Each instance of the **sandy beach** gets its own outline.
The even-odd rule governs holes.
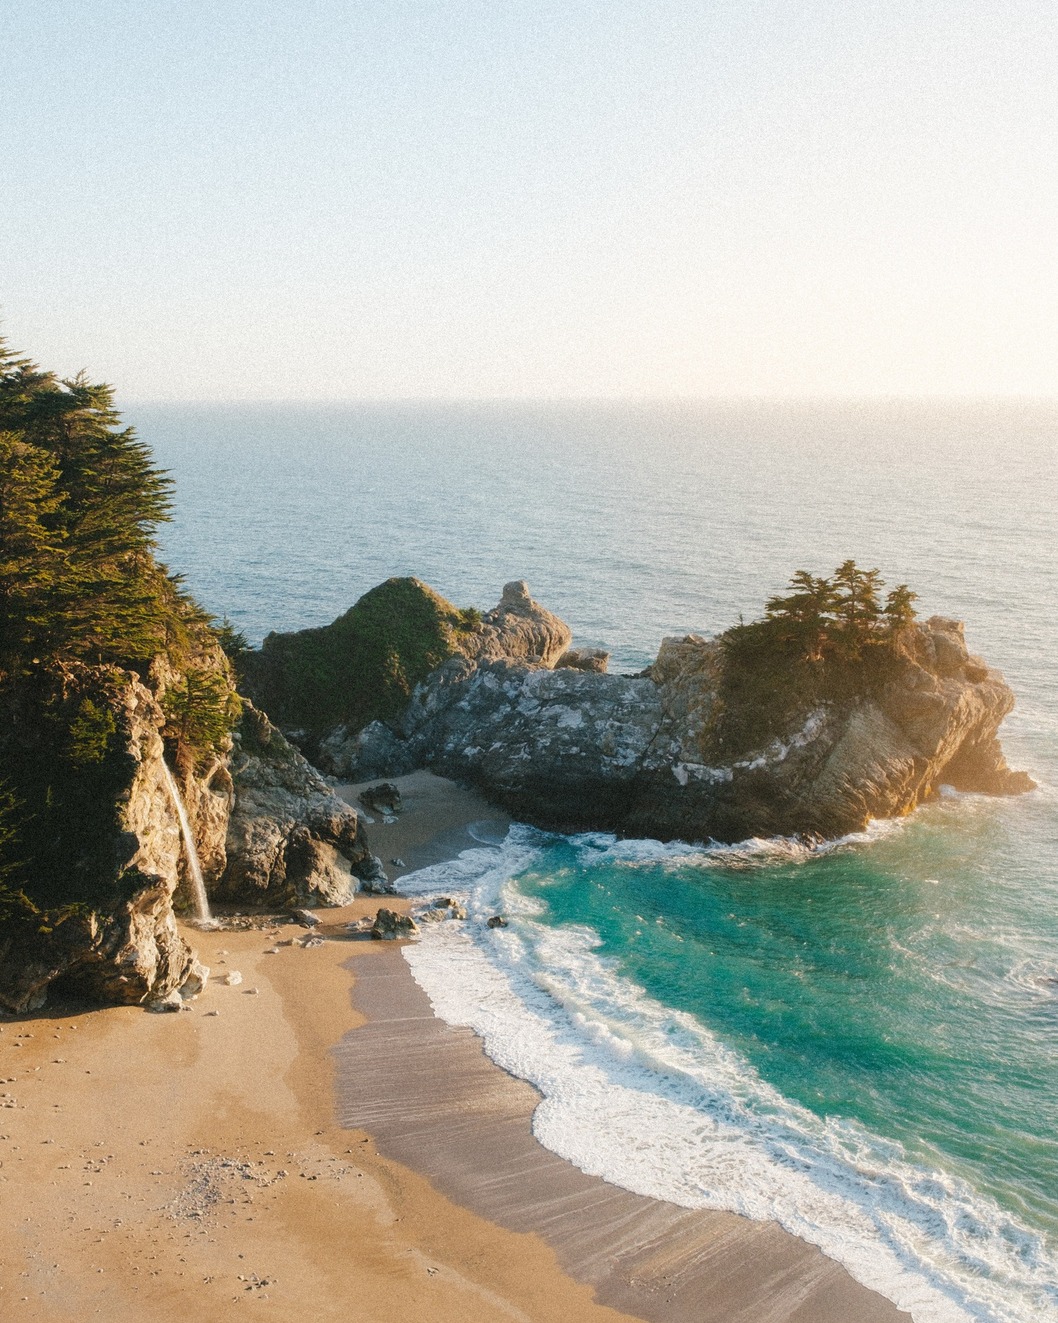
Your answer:
[[[320,1319],[365,1320],[736,1320],[740,1323],[877,1323],[906,1317],[815,1250],[775,1226],[715,1213],[691,1213],[619,1190],[580,1172],[540,1146],[530,1134],[535,1093],[488,1062],[473,1034],[438,1022],[395,945],[351,936],[345,925],[389,902],[366,896],[341,910],[321,911],[321,945],[282,945],[304,931],[285,922],[261,929],[193,934],[213,978],[187,1014],[151,1015],[138,1008],[94,1009],[57,1000],[37,1015],[0,1021],[0,1313],[6,1319],[61,1323],[100,1316],[120,1322],[224,1318],[234,1309],[264,1320]],[[504,816],[467,791],[422,773],[401,780],[407,811],[394,822],[369,825],[371,842],[393,875],[451,856],[470,843],[470,822],[503,830]]]

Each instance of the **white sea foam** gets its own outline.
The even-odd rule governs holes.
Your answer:
[[[597,951],[597,936],[587,927],[553,928],[539,922],[539,903],[523,896],[511,881],[555,838],[515,826],[502,846],[468,850],[457,860],[404,877],[401,890],[414,894],[461,892],[470,911],[470,923],[438,925],[404,955],[443,1020],[474,1028],[497,1064],[534,1084],[544,1097],[533,1118],[539,1141],[583,1170],[636,1192],[692,1208],[728,1209],[758,1219],[773,1219],[843,1264],[861,1283],[884,1294],[922,1323],[1019,1323],[1058,1317],[1058,1279],[1038,1236],[955,1177],[915,1167],[900,1146],[849,1122],[821,1119],[769,1087],[740,1055],[727,1048],[693,1016],[669,1010],[619,974]],[[747,842],[738,847],[687,847],[590,834],[572,839],[579,852],[609,863],[710,862],[794,857],[794,842]],[[482,920],[500,909],[512,918],[509,929],[488,930]]]

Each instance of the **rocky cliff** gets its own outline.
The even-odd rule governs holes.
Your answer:
[[[443,686],[465,682],[485,663],[497,661],[537,668],[588,666],[604,671],[606,654],[596,651],[568,653],[572,632],[564,622],[532,599],[525,581],[517,580],[505,585],[499,604],[483,616],[474,628],[459,635],[448,658],[429,672],[431,686],[435,679]],[[392,774],[412,770],[418,754],[406,749],[393,732],[401,723],[400,710],[390,722],[344,722],[324,735],[315,748],[315,761],[329,773],[354,779],[369,779],[379,773]],[[366,725],[373,733],[368,746],[362,746],[360,736]],[[415,704],[411,689],[400,709],[405,709],[408,698]]]
[[[665,640],[652,667],[636,678],[485,653],[479,660],[449,659],[418,687],[398,722],[372,724],[344,746],[348,767],[368,777],[426,766],[471,784],[527,821],[562,830],[597,829],[661,838],[737,840],[758,835],[819,834],[832,837],[862,828],[870,818],[903,815],[937,794],[941,784],[999,795],[1032,789],[1031,779],[1007,768],[996,733],[1015,700],[1003,677],[968,652],[961,623],[936,617],[904,629],[898,646],[879,649],[868,661],[805,676],[803,687],[773,678],[772,689],[787,684],[786,706],[776,706],[769,690],[741,698],[735,662],[721,641],[692,636]],[[752,720],[757,699],[771,715],[765,722]]]
[[[51,845],[59,880],[0,916],[0,1008],[21,1013],[44,1004],[49,986],[61,978],[71,989],[103,1002],[150,1003],[199,981],[195,952],[178,930],[175,913],[193,911],[187,855],[165,769],[169,766],[185,807],[210,897],[243,905],[276,908],[344,902],[356,887],[356,869],[369,876],[378,867],[368,850],[356,810],[342,802],[260,713],[248,706],[232,737],[199,754],[172,738],[172,696],[187,680],[166,658],[158,658],[145,678],[110,668],[67,666],[37,680],[42,692],[22,700],[23,713],[7,710],[1,742],[8,754],[19,739],[35,743],[34,762],[62,769],[69,757],[47,747],[48,729],[40,714],[48,711],[66,743],[72,720],[62,714],[91,708],[97,728],[106,732],[104,753],[91,763],[70,765],[59,785],[72,826]],[[198,660],[197,674],[228,675],[222,654],[215,648]]]
[[[61,804],[47,853],[37,845],[26,906],[9,912],[0,930],[0,1007],[19,1012],[42,1006],[50,984],[61,977],[73,988],[102,1001],[135,1003],[162,997],[184,985],[196,966],[194,952],[177,930],[173,905],[182,901],[188,873],[177,813],[165,776],[164,697],[177,677],[167,663],[158,662],[146,681],[133,672],[90,666],[66,666],[35,677],[35,694],[19,696],[29,722],[8,710],[3,742],[7,756],[19,756],[37,777],[51,767],[47,792]],[[197,770],[191,759],[180,759],[174,770],[204,862],[215,875],[225,866],[224,843],[232,783],[220,758]],[[68,734],[86,711],[103,739],[98,750],[82,760],[71,757]]]
[[[233,898],[271,904],[324,901],[346,896],[352,867],[365,852],[355,812],[341,804],[259,721],[253,750],[239,746],[237,778],[231,777],[232,728],[239,706],[222,640],[240,652],[244,643],[231,628],[219,630],[156,557],[158,528],[171,514],[171,480],[153,464],[149,449],[121,422],[110,387],[81,374],[66,380],[11,352],[0,340],[0,1008],[24,1010],[39,1006],[55,979],[107,1001],[147,1002],[202,983],[192,951],[177,929],[173,911],[189,906],[187,837],[195,841],[206,883]],[[422,644],[403,592],[381,591],[358,617],[369,652],[388,623]],[[390,650],[376,655],[399,695],[403,681]],[[447,656],[424,649],[431,666]],[[452,629],[477,623],[458,614]]]

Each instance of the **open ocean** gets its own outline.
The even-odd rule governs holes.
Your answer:
[[[613,670],[641,669],[666,634],[715,631],[755,615],[798,567],[825,574],[849,556],[920,593],[919,612],[964,618],[970,648],[1005,673],[1019,700],[1002,733],[1008,760],[1040,781],[1037,793],[1011,800],[949,794],[912,817],[812,851],[782,840],[731,847],[554,836],[519,827],[448,864],[405,878],[406,891],[460,893],[479,917],[502,908],[513,920],[506,931],[438,924],[405,954],[441,1017],[481,1032],[490,1056],[544,1093],[533,1124],[541,1141],[591,1173],[689,1207],[720,1207],[778,1220],[925,1322],[1058,1320],[1058,405],[1027,403],[740,404],[479,404],[136,406],[127,415],[177,481],[177,518],[163,533],[163,556],[204,605],[259,642],[266,632],[327,623],[386,576],[416,574],[461,606],[492,607],[507,579],[527,578],[534,597],[571,623],[575,644],[608,646]]]

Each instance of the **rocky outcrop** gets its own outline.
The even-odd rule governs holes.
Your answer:
[[[403,799],[399,789],[393,782],[384,782],[364,789],[358,796],[359,802],[371,812],[376,812],[386,815],[396,815],[403,811]]]
[[[104,1003],[135,1004],[163,998],[185,986],[198,966],[193,952],[178,932],[171,905],[172,883],[161,877],[144,877],[129,899],[106,911],[73,912],[52,927],[36,925],[28,921],[9,924],[0,929],[0,1008],[13,1013],[26,1013],[44,1006],[50,985],[63,978],[73,990]]]
[[[381,866],[371,854],[356,810],[339,798],[316,771],[263,714],[247,702],[236,730],[232,766],[235,799],[227,830],[227,868],[212,893],[219,900],[279,908],[308,905],[334,905],[346,903],[357,888],[359,878],[377,878]]]
[[[437,676],[444,687],[466,683],[482,666],[495,662],[550,669],[566,656],[573,635],[567,624],[532,599],[526,582],[519,580],[506,584],[499,604],[482,617],[479,628],[459,637],[457,650],[428,677],[431,686]],[[365,727],[346,724],[337,727],[320,741],[315,757],[319,765],[332,774],[354,780],[367,780],[379,775],[396,775],[413,770],[417,755],[407,747],[402,737],[403,718],[398,714],[390,720],[369,722]],[[599,657],[593,657],[593,669],[599,667]]]
[[[555,665],[556,669],[568,668],[590,672],[603,673],[607,672],[610,655],[606,650],[595,648],[568,648],[559,658]]]
[[[501,660],[553,668],[566,652],[572,639],[572,632],[565,622],[533,600],[525,580],[516,580],[504,585],[500,603],[483,617],[481,629],[462,642],[461,652],[469,660],[475,662]]]
[[[420,930],[414,919],[411,916],[380,907],[370,930],[370,937],[377,940],[406,940],[416,937]]]
[[[1034,784],[1025,774],[1009,771],[996,732],[1015,700],[1001,675],[967,652],[961,623],[935,618],[911,628],[883,672],[804,704],[756,747],[725,753],[718,718],[724,699],[725,653],[720,643],[693,635],[664,641],[655,664],[639,678],[489,659],[470,665],[451,659],[419,686],[398,724],[369,727],[358,739],[357,758],[380,775],[422,765],[471,784],[527,821],[562,830],[601,829],[661,838],[739,840],[753,835],[842,834],[862,828],[869,818],[904,815],[935,795],[942,783],[989,793],[1019,793]]]

